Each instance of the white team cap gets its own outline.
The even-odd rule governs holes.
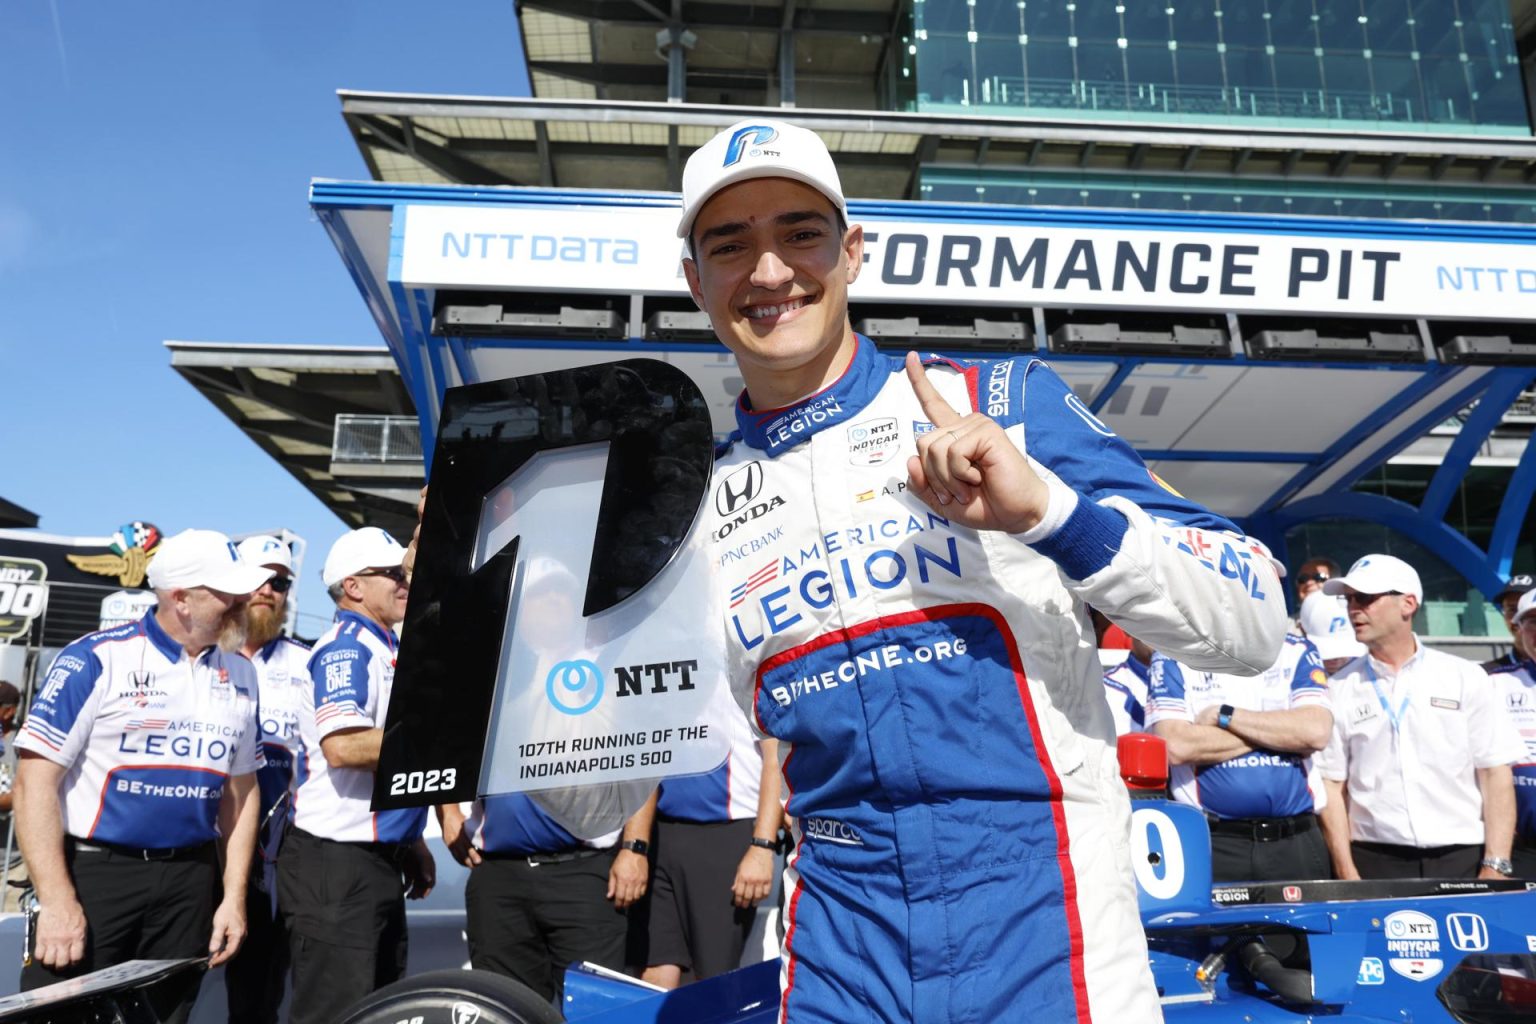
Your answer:
[[[1536,608],[1536,588],[1524,593],[1519,600],[1513,622],[1518,623]]]
[[[403,563],[405,548],[388,533],[377,527],[364,527],[344,533],[331,547],[322,569],[322,580],[327,587],[333,586],[345,578],[370,569],[398,567]]]
[[[1381,554],[1371,554],[1358,559],[1344,576],[1330,579],[1323,583],[1323,592],[1328,595],[1341,595],[1347,587],[1361,594],[1379,594],[1391,592],[1410,594],[1422,601],[1423,593],[1419,576],[1414,568],[1404,561],[1393,556]]]
[[[161,542],[147,569],[148,581],[152,589],[161,590],[206,587],[228,594],[243,595],[254,592],[273,575],[271,570],[250,565],[241,558],[234,543],[222,532],[189,528]]]
[[[742,120],[720,132],[692,154],[685,167],[682,185],[683,210],[677,231],[678,238],[687,238],[700,208],[718,191],[740,181],[763,177],[779,177],[797,180],[822,192],[847,220],[847,208],[837,171],[825,143],[814,132],[782,121],[767,119]]]
[[[284,569],[290,576],[293,572],[292,555],[288,545],[277,538],[269,535],[256,535],[243,539],[236,547],[242,559],[249,565]]]
[[[1341,598],[1314,591],[1302,602],[1298,617],[1301,628],[1317,649],[1320,657],[1326,661],[1338,658],[1356,658],[1366,653],[1366,646],[1356,640],[1348,616],[1347,605]]]

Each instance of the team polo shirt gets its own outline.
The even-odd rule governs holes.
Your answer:
[[[336,622],[316,643],[307,665],[310,681],[309,700],[300,717],[300,746],[295,776],[294,825],[317,837],[350,842],[413,842],[423,834],[427,808],[410,808],[373,813],[370,808],[375,773],[366,769],[329,767],[321,747],[321,739],[341,730],[384,726],[395,670],[395,639],[393,633],[370,619],[349,611],[340,611]]]
[[[1150,677],[1146,722],[1148,729],[1164,720],[1194,722],[1204,708],[1226,704],[1248,711],[1275,711],[1312,706],[1330,708],[1327,677],[1314,646],[1308,640],[1287,634],[1278,660],[1256,678],[1190,671],[1160,654],[1154,656]],[[1257,819],[1289,817],[1316,810],[1308,779],[1309,759],[1303,755],[1257,749],[1214,765],[1173,765],[1170,775],[1171,791],[1176,801],[1196,806],[1223,819]]]
[[[1105,671],[1103,678],[1106,700],[1113,717],[1117,736],[1146,730],[1145,718],[1150,666],[1142,662],[1132,654],[1118,665]]]
[[[1513,670],[1490,676],[1497,695],[1525,745],[1525,753],[1513,767],[1514,782],[1517,805],[1517,834],[1526,840],[1536,840],[1536,662],[1526,660]]]
[[[1483,842],[1482,802],[1475,769],[1516,764],[1530,758],[1513,722],[1500,706],[1495,685],[1476,663],[1424,647],[1415,637],[1416,653],[1396,672],[1368,655],[1355,659],[1333,675],[1330,690],[1334,715],[1334,733],[1321,761],[1324,777],[1347,784],[1352,839],[1423,848]]]
[[[592,840],[580,840],[562,826],[531,798],[521,793],[483,797],[474,803],[466,824],[474,846],[485,852],[518,856],[565,853],[584,848],[605,849],[616,845],[621,830],[615,830]]]
[[[156,621],[153,608],[141,620],[87,635],[60,652],[35,696],[18,741],[19,749],[43,756],[66,769],[60,786],[65,832],[78,838],[150,850],[184,847],[216,839],[219,806],[229,777],[254,773],[263,763],[258,737],[256,674],[247,658],[212,647],[193,655],[169,637]]]
[[[755,740],[746,717],[732,708],[709,723],[710,732],[723,732],[727,737],[729,750],[726,761],[709,773],[664,778],[659,786],[657,813],[664,818],[697,823],[713,823],[757,818],[762,768],[762,756],[759,742]]]
[[[260,739],[266,765],[258,772],[261,801],[261,821],[266,822],[291,787],[300,739],[300,717],[310,709],[311,685],[307,665],[311,652],[308,646],[286,636],[278,636],[258,650],[252,660],[258,678]],[[263,852],[275,859],[282,832],[281,823],[289,814],[285,807],[266,831],[271,848]]]

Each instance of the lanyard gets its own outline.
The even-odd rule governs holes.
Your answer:
[[[1373,666],[1368,656],[1365,660],[1365,670],[1381,706],[1388,716],[1395,737],[1398,734],[1404,717],[1408,709],[1411,695],[1405,692],[1396,709],[1392,707],[1382,689]],[[1403,689],[1407,690],[1406,684],[1402,682]]]

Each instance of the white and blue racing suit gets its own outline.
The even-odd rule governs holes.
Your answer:
[[[718,461],[706,514],[729,605],[725,612],[733,685],[761,733],[778,738],[797,847],[786,870],[787,911],[781,980],[782,1016],[789,1021],[1157,1021],[1160,1011],[1138,915],[1129,854],[1129,800],[1118,773],[1089,604],[1147,643],[1199,668],[1252,674],[1272,665],[1286,628],[1284,598],[1269,560],[1226,521],[1160,485],[1129,446],[1102,424],[1043,362],[1028,357],[963,365],[930,360],[928,377],[953,408],[984,411],[1004,427],[1052,488],[1051,509],[1040,525],[1020,537],[958,528],[908,492],[906,461],[929,424],[899,361],[861,337],[851,365],[833,385],[786,410],[757,411],[738,403],[739,440]]]

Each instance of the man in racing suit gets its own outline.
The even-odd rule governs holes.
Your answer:
[[[862,267],[862,229],[848,226],[841,188],[826,148],[814,134],[778,121],[744,121],[725,130],[691,156],[684,175],[685,272],[693,296],[739,364],[746,387],[738,403],[739,438],[720,458],[705,515],[725,588],[738,586],[725,613],[733,684],[760,732],[778,739],[797,846],[787,868],[781,1016],[790,1021],[1155,1021],[1161,1017],[1137,912],[1128,847],[1129,800],[1116,772],[1113,725],[1103,695],[1089,604],[1150,645],[1195,668],[1253,674],[1274,663],[1286,624],[1283,591],[1263,551],[1224,520],[1163,487],[1125,442],[1097,420],[1046,364],[1028,357],[973,364],[888,356],[850,329],[846,292]]]

